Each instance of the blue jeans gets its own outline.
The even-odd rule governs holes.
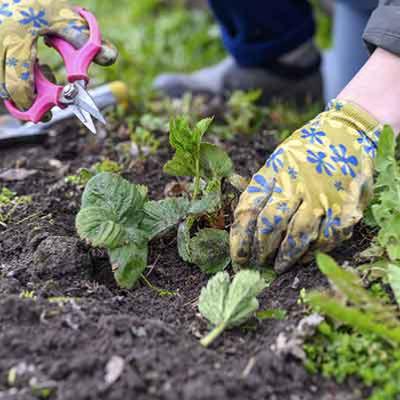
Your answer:
[[[315,32],[315,27],[312,8],[306,0],[209,0],[210,5],[221,26],[222,38],[226,48],[239,64],[244,67],[268,67],[281,56],[294,49],[312,38]],[[327,78],[325,88],[327,98],[334,98],[366,61],[368,55],[362,40],[362,32],[372,11],[378,5],[378,0],[337,0],[335,12],[334,47],[324,59],[324,70]]]
[[[333,47],[323,55],[324,60],[322,69],[324,77],[324,95],[326,101],[335,98],[360,69],[368,59],[368,54],[366,46],[363,42],[362,35],[371,14],[378,4],[378,0],[337,0],[335,10],[333,37]]]

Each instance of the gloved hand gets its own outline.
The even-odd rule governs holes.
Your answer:
[[[55,34],[64,38],[76,47],[81,47],[88,39],[88,31],[86,22],[75,12],[67,0],[11,0],[0,2],[0,97],[4,99],[11,98],[20,109],[28,109],[34,100],[33,67],[37,57],[36,42],[39,37],[48,34]],[[108,43],[104,42],[102,50],[96,58],[96,62],[102,65],[108,65],[113,63],[117,56],[117,50]]]
[[[333,101],[326,111],[297,131],[276,149],[258,173],[254,175],[250,184],[241,197],[235,213],[235,221],[231,230],[231,254],[234,262],[243,266],[250,265],[265,266],[273,264],[278,273],[284,273],[309,250],[317,248],[327,252],[339,243],[351,237],[354,224],[360,220],[372,193],[374,159],[381,127],[377,121],[366,112],[353,104],[337,101]]]

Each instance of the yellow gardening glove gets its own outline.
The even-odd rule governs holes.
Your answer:
[[[233,261],[240,265],[273,266],[278,273],[284,273],[309,250],[317,248],[327,252],[341,242],[351,237],[353,227],[362,217],[363,212],[372,194],[374,161],[381,126],[374,118],[354,104],[337,101],[333,101],[326,111],[297,131],[282,144],[276,150],[257,174],[253,176],[251,183],[241,197],[235,213],[235,221],[231,230],[231,252]]]
[[[86,23],[78,14],[74,12],[68,0],[9,0],[0,2],[0,97],[4,99],[12,99],[20,109],[26,109],[30,107],[34,98],[33,81],[33,66],[37,58],[36,44],[38,37],[48,34],[55,34],[64,38],[76,47],[80,47],[87,41],[88,31]],[[113,63],[117,56],[117,51],[112,45],[104,42],[102,50],[96,58],[96,62],[102,65],[108,65]]]

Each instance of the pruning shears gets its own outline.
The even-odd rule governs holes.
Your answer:
[[[91,64],[101,48],[102,36],[95,16],[85,9],[77,7],[76,10],[88,23],[90,34],[88,41],[82,48],[77,49],[60,37],[54,36],[48,36],[46,43],[60,54],[65,64],[68,82],[67,86],[62,86],[52,83],[46,78],[41,69],[37,61],[34,67],[34,77],[36,93],[36,97],[33,104],[29,110],[25,111],[19,110],[14,103],[10,100],[5,101],[5,105],[12,116],[23,121],[30,121],[36,123],[40,122],[47,113],[56,106],[62,109],[70,108],[73,113],[92,133],[96,134],[96,129],[92,117],[99,121],[105,126],[106,122],[95,102],[86,90],[89,80],[88,71]]]

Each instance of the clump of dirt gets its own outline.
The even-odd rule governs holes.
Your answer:
[[[153,242],[150,251],[150,265],[145,274],[154,286],[175,292],[164,296],[142,284],[130,291],[116,288],[107,256],[102,250],[90,248],[77,239],[73,221],[79,208],[81,190],[65,182],[65,175],[73,173],[80,167],[89,166],[103,157],[118,159],[114,151],[118,138],[92,138],[72,125],[57,129],[56,136],[41,144],[0,149],[0,171],[13,167],[36,169],[38,173],[22,181],[7,185],[19,195],[30,194],[33,202],[17,208],[5,228],[0,229],[0,399],[24,400],[42,398],[66,400],[111,399],[119,400],[123,398],[176,400],[237,399],[306,400],[361,399],[361,395],[354,392],[355,384],[350,388],[306,373],[301,363],[293,358],[277,356],[271,349],[279,333],[296,325],[303,315],[304,309],[297,301],[301,288],[315,288],[327,284],[314,264],[296,268],[276,280],[263,294],[261,300],[261,308],[284,308],[289,313],[284,321],[271,320],[253,321],[245,326],[228,332],[210,349],[203,349],[197,341],[208,328],[198,313],[196,303],[202,286],[206,285],[207,277],[194,267],[187,265],[178,258],[175,234]],[[250,139],[238,138],[226,145],[240,174],[250,175],[265,159],[272,148],[271,135],[265,132]],[[163,147],[157,155],[137,164],[123,175],[132,181],[148,185],[151,199],[162,199],[165,185],[173,179],[162,173],[162,166],[170,155],[167,147]],[[359,249],[367,234],[360,229],[354,240],[343,246],[343,253],[334,255],[341,260],[350,260]]]

